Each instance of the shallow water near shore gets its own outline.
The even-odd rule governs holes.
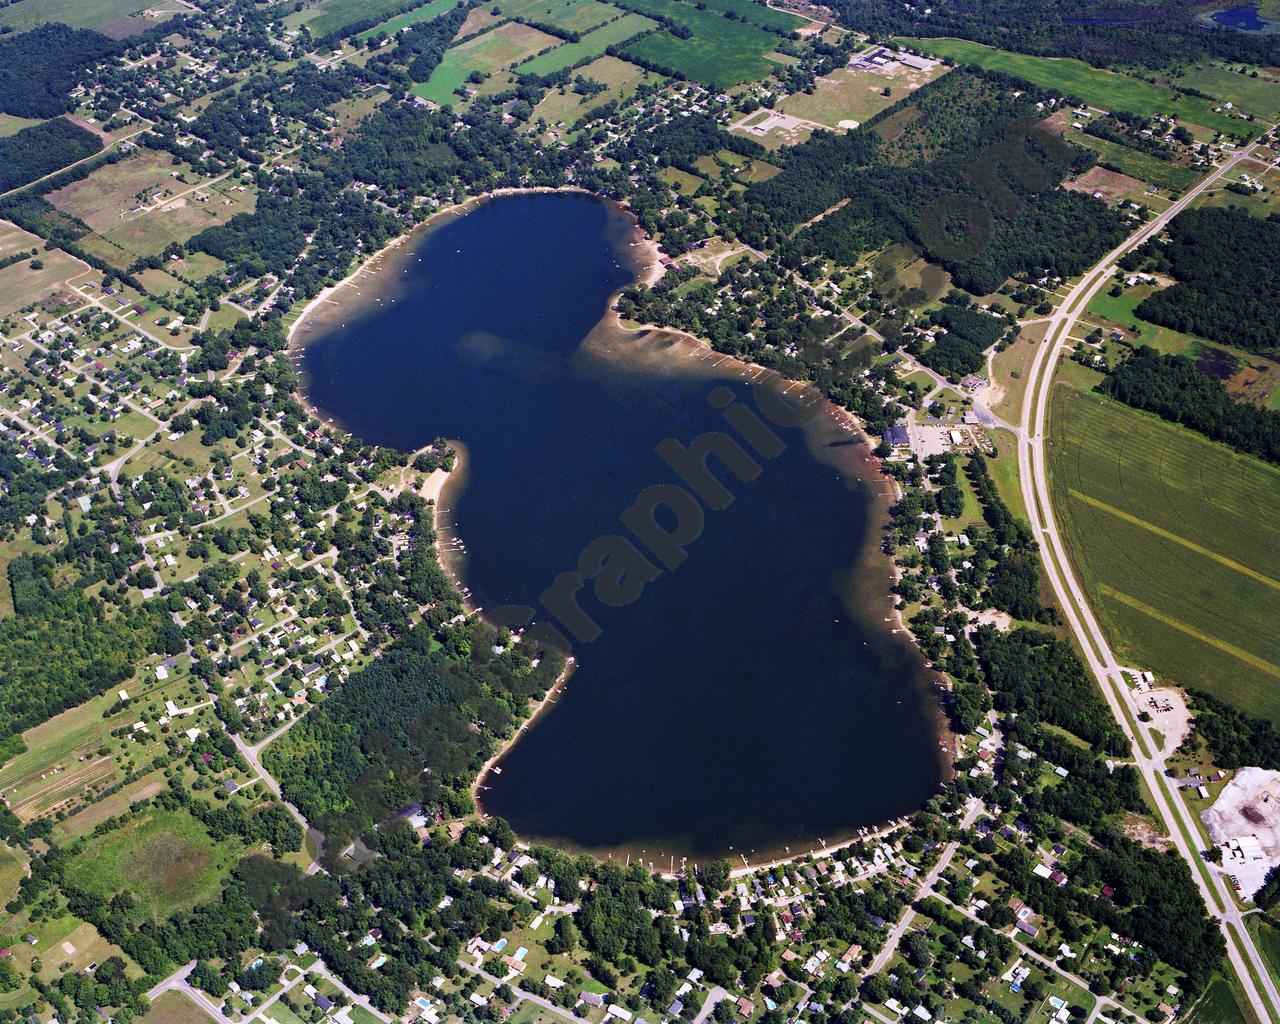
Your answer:
[[[878,551],[887,484],[871,471],[866,445],[835,415],[826,412],[804,431],[776,429],[786,448],[748,482],[718,470],[734,501],[724,511],[705,510],[705,527],[678,568],[662,571],[633,603],[610,608],[584,587],[580,606],[601,627],[598,639],[573,644],[577,665],[567,685],[482,781],[481,808],[507,818],[523,837],[596,852],[630,854],[665,869],[681,860],[800,853],[920,808],[945,778],[933,677],[904,634],[891,634],[888,561]],[[441,518],[444,537],[461,537],[468,553],[458,569],[477,606],[538,605],[538,597],[602,534],[630,535],[617,518],[649,484],[682,484],[653,448],[668,437],[687,445],[706,431],[735,432],[706,396],[726,384],[752,409],[751,370],[664,332],[625,332],[603,318],[611,295],[637,277],[634,226],[620,211],[588,195],[543,194],[500,197],[427,232],[382,261],[382,268],[312,316],[301,360],[309,399],[327,418],[371,441],[413,450],[440,436],[461,440],[467,451],[465,478],[447,488]]]

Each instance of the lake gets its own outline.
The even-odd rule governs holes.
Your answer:
[[[888,484],[873,473],[866,446],[826,408],[805,428],[772,427],[783,450],[771,458],[753,451],[760,473],[747,481],[711,461],[732,502],[720,511],[703,505],[705,522],[682,564],[660,570],[633,602],[601,603],[589,583],[578,597],[600,635],[572,647],[577,666],[564,689],[483,780],[482,808],[507,818],[523,837],[596,852],[629,853],[668,867],[669,858],[798,852],[919,809],[945,778],[935,680],[904,633],[891,633],[888,561],[878,550]],[[706,432],[728,433],[749,446],[708,398],[717,386],[730,388],[740,410],[759,412],[743,366],[665,332],[627,332],[603,320],[612,295],[637,276],[634,224],[620,210],[585,194],[559,193],[499,197],[414,238],[340,299],[308,334],[301,362],[309,400],[328,418],[372,442],[411,450],[442,436],[461,442],[465,471],[445,489],[442,533],[463,539],[468,554],[458,570],[478,606],[532,605],[597,537],[630,534],[617,518],[650,486],[683,482],[654,449],[662,442],[690,446]],[[664,512],[653,520],[673,532],[679,517]]]
[[[1215,25],[1243,31],[1258,32],[1280,28],[1280,24],[1261,18],[1257,4],[1243,4],[1226,9],[1214,11],[1208,16]]]

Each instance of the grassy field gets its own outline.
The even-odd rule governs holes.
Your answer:
[[[585,114],[610,100],[630,95],[641,81],[657,82],[663,80],[660,76],[647,72],[635,65],[607,54],[580,68],[577,73],[609,86],[607,91],[588,98],[566,89],[563,94],[558,90],[550,90],[535,108],[534,118],[542,118],[552,125],[562,122],[570,127]]]
[[[215,844],[201,824],[184,811],[167,811],[151,808],[133,816],[125,826],[89,841],[68,867],[68,880],[87,891],[107,897],[128,889],[146,911],[158,919],[205,901],[216,893],[221,880],[238,855],[232,843]]]
[[[378,26],[355,35],[356,41],[361,42],[381,33],[392,34],[402,29],[445,13],[457,6],[460,0],[429,0],[431,1],[409,12],[400,15]]]
[[[315,37],[326,36],[340,31],[349,25],[381,15],[388,16],[399,8],[404,6],[404,0],[319,0],[319,2],[307,5],[302,11],[291,13],[285,20],[286,27],[295,28],[305,23]]]
[[[1182,684],[1201,687],[1251,712],[1280,722],[1280,638],[1273,626],[1280,618],[1280,508],[1273,499],[1280,484],[1280,470],[1211,442],[1193,432],[1062,383],[1054,391],[1051,410],[1051,480],[1054,508],[1082,581],[1121,658]]]
[[[916,89],[946,72],[947,68],[940,65],[924,72],[898,65],[891,71],[862,72],[841,68],[816,80],[813,93],[798,92],[789,96],[776,105],[783,112],[823,124],[831,128],[852,127],[841,122],[852,121],[862,123]],[[889,95],[884,95],[884,89],[889,89]]]
[[[57,21],[78,28],[96,29],[120,18],[140,12],[154,5],[152,0],[21,0],[0,10],[0,27],[10,27],[19,31],[24,31],[46,23]]]
[[[496,0],[503,16],[513,19],[551,25],[571,32],[586,33],[623,13],[619,9],[599,0]]]
[[[101,237],[129,253],[145,256],[159,252],[171,241],[185,241],[206,228],[224,223],[236,214],[252,212],[256,205],[256,192],[253,187],[235,185],[225,181],[186,196],[180,196],[145,213],[121,220]]]
[[[162,994],[152,1005],[148,1013],[137,1020],[137,1024],[212,1024],[212,1019],[186,995],[181,992],[172,990]]]
[[[1177,78],[1174,84],[1187,86],[1203,93],[1232,103],[1246,112],[1270,121],[1280,120],[1280,83],[1261,71],[1256,79],[1247,74],[1242,75],[1218,65],[1207,65],[1193,70]]]
[[[0,316],[6,316],[48,296],[62,287],[65,281],[84,272],[88,267],[61,250],[41,251],[37,259],[44,265],[39,269],[33,269],[28,261],[22,261],[0,270]]]
[[[0,138],[12,135],[24,128],[41,123],[38,119],[31,119],[0,113]]]
[[[534,58],[519,66],[520,73],[546,75],[574,65],[584,58],[602,56],[607,48],[643,32],[657,28],[657,23],[641,15],[627,12],[623,17],[584,34],[578,42],[568,42],[550,52]]]
[[[1122,173],[1162,188],[1177,192],[1182,191],[1202,178],[1203,172],[1194,168],[1177,165],[1131,148],[1092,136],[1082,132],[1072,130],[1065,133],[1068,139],[1096,151],[1100,161],[1116,168]]]
[[[492,30],[468,40],[448,50],[443,60],[428,80],[413,87],[413,94],[443,105],[458,101],[455,91],[466,82],[467,77],[475,70],[489,76],[505,67],[516,64],[560,42],[557,38],[525,25],[514,22],[507,22]]]
[[[1179,118],[1207,129],[1235,134],[1249,131],[1239,119],[1213,112],[1214,103],[1199,97],[1185,95],[1176,100],[1172,90],[1135,78],[1099,69],[1070,58],[1051,58],[1007,52],[970,41],[946,38],[904,41],[911,47],[945,57],[959,63],[969,63],[1014,75],[1040,87],[1056,89],[1097,108],[1130,112],[1143,117],[1159,114],[1174,114]]]
[[[694,33],[690,39],[680,39],[665,31],[648,36],[625,51],[639,58],[684,74],[691,79],[714,88],[726,88],[763,77],[773,65],[763,56],[773,49],[777,41],[776,37],[753,25],[727,19],[718,14],[675,0],[628,0],[628,7],[643,13],[667,17]]]

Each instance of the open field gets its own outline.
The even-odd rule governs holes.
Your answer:
[[[1027,376],[1035,353],[1045,336],[1045,323],[1023,326],[1012,344],[991,358],[993,389],[990,405],[993,411],[1007,422],[1014,424],[1019,422],[1026,391]]]
[[[814,81],[814,93],[798,92],[787,97],[776,106],[783,112],[823,124],[833,129],[854,127],[847,121],[862,123],[911,92],[943,75],[948,69],[941,64],[923,72],[900,64],[887,71],[857,71],[841,68]],[[883,95],[887,88],[890,95]]]
[[[1214,103],[1203,98],[1183,95],[1177,100],[1172,90],[1135,78],[1099,69],[1071,58],[1050,58],[1008,52],[965,40],[938,38],[904,41],[905,45],[961,63],[968,63],[1014,75],[1040,87],[1056,89],[1089,105],[1108,111],[1125,111],[1144,117],[1160,114],[1175,114],[1178,118],[1211,130],[1246,135],[1249,127],[1236,118],[1213,112]]]
[[[1196,1002],[1190,1013],[1183,1018],[1187,1024],[1245,1024],[1247,1019],[1243,1014],[1230,985],[1220,977],[1216,977]]]
[[[29,862],[29,855],[21,849],[0,845],[0,905],[9,902],[16,894],[20,883],[27,873],[26,867]]]
[[[68,879],[85,890],[107,897],[128,889],[146,911],[159,918],[205,901],[217,891],[219,883],[236,858],[233,843],[215,844],[201,824],[184,811],[166,811],[150,808],[134,816],[123,827],[90,840],[68,867]]]
[[[775,36],[753,25],[727,19],[716,13],[674,0],[627,0],[627,6],[642,13],[666,17],[693,32],[692,38],[680,39],[665,31],[656,33],[641,40],[625,52],[664,68],[683,73],[691,79],[715,88],[726,88],[762,77],[770,70],[771,64],[764,55],[773,50],[777,41]]]
[[[180,991],[169,991],[164,993],[154,1002],[146,1015],[137,1019],[137,1024],[212,1024],[212,1019],[187,996]],[[279,1013],[273,1010],[273,1015],[279,1017]]]
[[[592,97],[584,97],[567,88],[562,95],[558,90],[550,90],[534,109],[534,118],[544,118],[551,125],[562,122],[569,127],[586,113],[610,100],[630,95],[641,81],[657,82],[663,79],[626,61],[606,55],[580,68],[577,73],[607,85],[609,89]]]
[[[91,804],[72,816],[59,822],[54,826],[52,835],[61,845],[88,834],[102,822],[128,811],[130,804],[142,800],[153,798],[166,788],[166,781],[158,770],[140,779],[105,798]]]
[[[105,232],[130,216],[130,212],[191,188],[204,180],[185,164],[174,167],[170,154],[140,148],[136,155],[112,164],[102,166],[87,177],[48,194],[47,198],[56,208],[79,218],[95,231]],[[176,179],[179,174],[187,179],[186,184]]]
[[[28,251],[34,248],[38,249],[43,247],[43,240],[32,234],[7,221],[0,221],[0,259],[5,259],[21,251]]]
[[[120,18],[138,13],[154,5],[152,0],[21,0],[0,10],[0,27],[9,27],[21,32],[49,22],[61,22],[77,28],[96,29]]]
[[[573,66],[586,57],[598,57],[603,55],[608,47],[622,42],[640,33],[658,28],[657,23],[641,15],[628,13],[622,17],[585,34],[578,42],[568,42],[545,54],[534,58],[518,67],[519,73],[545,75]]]
[[[555,37],[528,26],[515,22],[508,22],[448,50],[444,58],[427,82],[415,85],[412,90],[414,94],[443,105],[454,103],[459,99],[454,92],[465,83],[468,76],[475,70],[489,76],[501,69],[518,63],[548,48],[557,46],[561,41]]]
[[[619,9],[598,0],[505,0],[498,0],[502,15],[512,19],[555,26],[565,30],[584,34],[598,27],[622,13]]]
[[[381,33],[393,34],[402,29],[445,13],[457,6],[460,0],[429,0],[431,1],[409,12],[400,15],[378,26],[360,33],[354,37],[356,41],[362,42]]]
[[[87,268],[84,264],[59,249],[40,252],[37,258],[44,266],[40,269],[33,269],[28,261],[22,261],[0,270],[0,316],[6,316],[48,296],[62,287],[65,281],[84,272]]]
[[[161,251],[172,241],[185,241],[206,228],[224,223],[236,214],[252,212],[256,204],[256,193],[252,187],[231,184],[225,181],[183,196],[179,196],[148,211],[119,222],[103,234],[103,238],[127,252],[142,256],[152,255]]]
[[[1123,174],[1178,193],[1202,178],[1203,172],[1194,168],[1174,164],[1132,148],[1094,137],[1083,132],[1071,130],[1064,134],[1069,140],[1094,150],[1098,155],[1100,162],[1116,168]]]
[[[1272,499],[1280,486],[1280,470],[1214,443],[1193,432],[1062,383],[1054,391],[1050,418],[1051,480],[1055,510],[1082,581],[1120,657],[1178,683],[1200,687],[1251,712],[1280,722],[1280,638],[1273,626],[1280,618],[1280,509]]]
[[[1229,101],[1246,112],[1270,121],[1280,120],[1280,83],[1264,71],[1259,71],[1259,77],[1255,78],[1247,74],[1242,75],[1218,65],[1207,65],[1193,70],[1178,77],[1174,84],[1186,86],[1224,101]]]

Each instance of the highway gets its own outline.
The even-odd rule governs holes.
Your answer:
[[[1018,470],[1023,497],[1049,580],[1088,665],[1133,748],[1134,759],[1175,846],[1188,865],[1210,913],[1219,920],[1227,947],[1227,956],[1247,998],[1261,1021],[1280,1022],[1280,993],[1244,924],[1224,878],[1208,872],[1199,853],[1197,823],[1181,798],[1170,795],[1163,782],[1164,756],[1150,749],[1145,739],[1136,733],[1127,686],[1117,660],[1074,572],[1055,520],[1051,500],[1045,445],[1053,374],[1061,355],[1071,344],[1075,326],[1095,295],[1110,282],[1118,259],[1157,234],[1200,195],[1255,151],[1257,142],[1237,152],[1169,208],[1131,234],[1082,277],[1048,319],[1049,329],[1031,364],[1018,438]]]

